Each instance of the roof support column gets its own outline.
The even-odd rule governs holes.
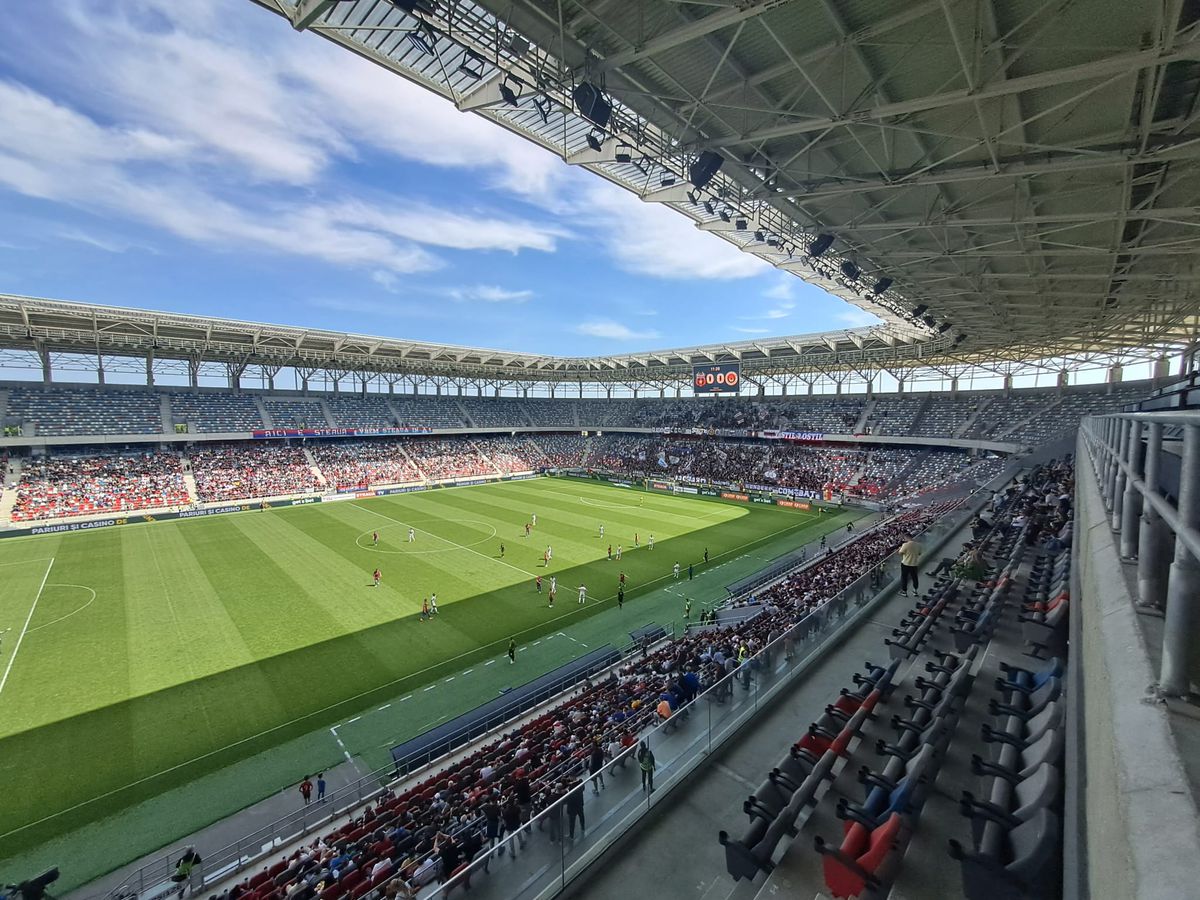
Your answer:
[[[225,365],[229,390],[237,391],[241,389],[241,378],[245,371],[246,367],[246,362],[227,362]],[[148,357],[148,365],[147,369],[148,379],[150,376],[150,361]]]
[[[100,386],[105,384],[105,370],[102,356],[97,350],[96,359],[96,366],[97,382]]]
[[[154,386],[154,375],[153,371],[154,357],[153,351],[148,351],[146,355],[146,384],[149,386]]]
[[[311,377],[316,374],[317,369],[309,367],[296,367],[295,372],[300,377],[301,383],[301,391],[302,395],[307,396],[309,392],[310,382]]]
[[[194,356],[187,359],[187,365],[189,381],[190,386],[194,389],[200,387],[198,382],[200,366],[200,360],[198,356]]]
[[[52,364],[50,354],[42,342],[38,341],[36,345],[36,351],[41,361],[43,382],[47,383],[52,383]]]

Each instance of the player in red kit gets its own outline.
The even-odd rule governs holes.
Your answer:
[[[379,568],[376,568],[373,573],[373,586],[378,587],[381,582],[381,572]]]

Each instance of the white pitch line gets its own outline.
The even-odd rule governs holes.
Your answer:
[[[348,720],[346,724],[352,724],[360,720],[362,716],[357,716]]]
[[[485,666],[489,666],[495,663],[497,661],[493,659],[494,660],[489,660],[484,663]]]
[[[464,551],[512,569],[532,578],[537,578],[536,574],[512,565],[503,560],[480,552],[451,540],[439,536],[423,529],[414,528],[415,531],[427,534],[434,538],[445,542]],[[402,521],[351,501],[348,505],[352,506],[400,525],[407,527],[413,527]]]
[[[434,689],[437,686],[436,683],[428,686],[423,689],[423,692],[427,692]]]
[[[453,675],[446,678],[445,681],[447,683],[456,679]]]
[[[474,670],[472,669],[468,669],[461,673],[464,676],[471,674]]]
[[[408,700],[412,698],[412,694],[401,697],[399,702],[403,702]]]
[[[383,711],[391,707],[392,703],[387,703],[389,704],[385,704],[377,709],[377,711]]]
[[[36,594],[22,629],[18,636],[3,675],[0,679],[0,693],[2,693],[10,674],[14,662],[23,640],[29,629],[29,626],[43,591],[54,562],[54,557],[51,557]]]

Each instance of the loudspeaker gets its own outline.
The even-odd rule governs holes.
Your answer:
[[[809,255],[812,257],[818,257],[828,250],[834,241],[834,237],[830,234],[819,234],[809,246]]]
[[[582,82],[573,89],[573,99],[581,115],[601,129],[606,128],[611,116],[612,109],[611,105],[597,87],[587,82]]]
[[[724,160],[720,154],[710,150],[705,150],[691,165],[689,171],[689,181],[698,188],[702,188],[708,184],[719,170]]]

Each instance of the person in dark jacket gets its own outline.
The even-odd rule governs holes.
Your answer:
[[[594,794],[598,795],[600,788],[604,788],[603,769],[605,759],[603,747],[598,739],[593,744],[589,759],[589,772]]]
[[[574,839],[575,833],[575,822],[578,818],[581,838],[585,833],[584,804],[583,782],[576,778],[572,780],[565,803],[568,819],[568,839]]]

